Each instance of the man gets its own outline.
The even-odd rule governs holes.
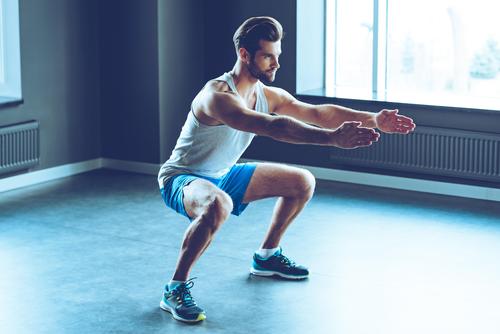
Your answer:
[[[194,99],[179,138],[170,158],[161,168],[158,179],[162,196],[167,205],[191,220],[185,234],[173,278],[166,286],[160,308],[172,313],[175,319],[187,322],[196,322],[205,319],[205,313],[195,302],[190,291],[194,281],[188,279],[193,265],[209,245],[215,234],[231,213],[239,215],[250,202],[269,197],[278,197],[269,229],[260,249],[255,252],[250,272],[254,275],[267,276],[277,275],[289,279],[303,279],[309,276],[308,268],[296,264],[282,253],[280,241],[287,228],[312,197],[315,186],[315,180],[311,173],[305,170],[284,165],[267,163],[254,163],[238,164],[237,162],[255,135],[267,136],[277,140],[290,143],[334,146],[347,149],[368,146],[379,139],[379,133],[372,129],[377,128],[382,132],[408,134],[415,126],[410,118],[398,115],[398,110],[383,110],[378,113],[363,112],[333,105],[311,105],[299,101],[282,89],[263,85],[273,82],[280,66],[278,61],[281,51],[282,28],[279,22],[270,17],[254,17],[245,21],[236,31],[233,37],[238,59],[232,70],[207,83]]]

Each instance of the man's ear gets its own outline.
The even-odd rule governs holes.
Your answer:
[[[239,57],[242,62],[248,65],[249,65],[251,60],[251,56],[249,52],[244,48],[239,48]]]

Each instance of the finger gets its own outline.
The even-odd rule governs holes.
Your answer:
[[[395,127],[398,128],[409,129],[413,129],[415,128],[415,124],[413,123],[409,123],[405,122],[403,123],[399,123],[395,124]]]
[[[363,134],[358,134],[352,138],[354,139],[352,140],[378,140],[379,138],[379,134],[377,133],[365,133]]]
[[[348,125],[355,128],[359,128],[360,127],[362,123],[361,122],[353,121],[351,122],[347,122]]]
[[[393,127],[398,128],[411,128],[415,126],[411,124],[413,123],[397,123],[393,125],[395,126]]]
[[[373,138],[377,138],[377,140],[380,136],[380,133],[372,129],[370,130],[372,130],[371,133]]]
[[[368,131],[360,131],[360,133],[358,133],[358,136],[363,137],[363,136],[370,137],[378,137],[381,135],[378,132],[372,129],[365,129]]]
[[[410,129],[414,129],[415,128],[415,124],[413,123],[409,123],[405,124],[399,124],[398,127]]]
[[[376,131],[374,129],[370,128],[363,127],[359,127],[358,129],[357,127],[357,132],[360,133],[375,133]]]
[[[356,143],[358,143],[363,142],[361,143],[369,142],[373,142],[378,141],[379,137],[376,135],[367,135],[363,136],[360,136],[356,138],[355,138],[352,140]]]
[[[413,131],[415,129],[413,128],[410,127],[406,128],[400,128],[396,130],[400,133],[407,134]]]
[[[372,132],[374,133],[368,133],[360,135],[356,138],[359,140],[365,140],[378,141],[380,134],[376,132]]]
[[[376,138],[372,137],[368,137],[367,136],[363,137],[358,137],[352,140],[355,142],[355,143],[371,141],[375,141]]]
[[[355,148],[360,147],[366,147],[371,146],[373,142],[371,141],[358,141],[357,143],[356,141]]]
[[[410,118],[405,116],[402,116],[398,115],[396,119],[398,120],[396,121],[405,122],[412,122],[414,121]]]
[[[411,130],[409,128],[405,128],[399,127],[401,128],[396,128],[395,127],[394,132],[399,133],[407,133]]]
[[[398,109],[383,109],[382,111],[388,114],[393,115],[398,114]]]
[[[360,135],[371,134],[372,134],[376,132],[372,129],[364,128],[359,128],[356,130],[356,134]]]

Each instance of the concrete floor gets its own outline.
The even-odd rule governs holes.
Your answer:
[[[329,182],[318,182],[316,195],[288,232],[282,244],[286,254],[311,268],[311,276],[307,281],[293,282],[251,277],[248,273],[252,255],[265,233],[274,203],[272,199],[252,203],[242,216],[230,218],[195,268],[193,275],[198,277],[192,292],[198,303],[206,310],[207,320],[197,326],[187,325],[174,320],[158,306],[163,286],[171,275],[187,220],[164,206],[157,189],[155,177],[114,171],[100,170],[35,186],[0,194],[0,333],[334,333],[338,334],[377,333],[440,333],[500,333],[500,207],[497,203]]]

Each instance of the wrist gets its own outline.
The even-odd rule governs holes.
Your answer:
[[[377,119],[379,113],[376,113],[368,111],[359,111],[354,114],[354,116],[350,120],[358,122],[362,122],[361,123],[360,127],[371,128],[378,128],[378,123]]]
[[[380,112],[378,112],[373,114],[373,120],[374,128],[380,129],[379,127],[379,123],[378,119],[380,114]]]
[[[328,130],[327,134],[327,138],[326,145],[338,147],[338,130]]]

